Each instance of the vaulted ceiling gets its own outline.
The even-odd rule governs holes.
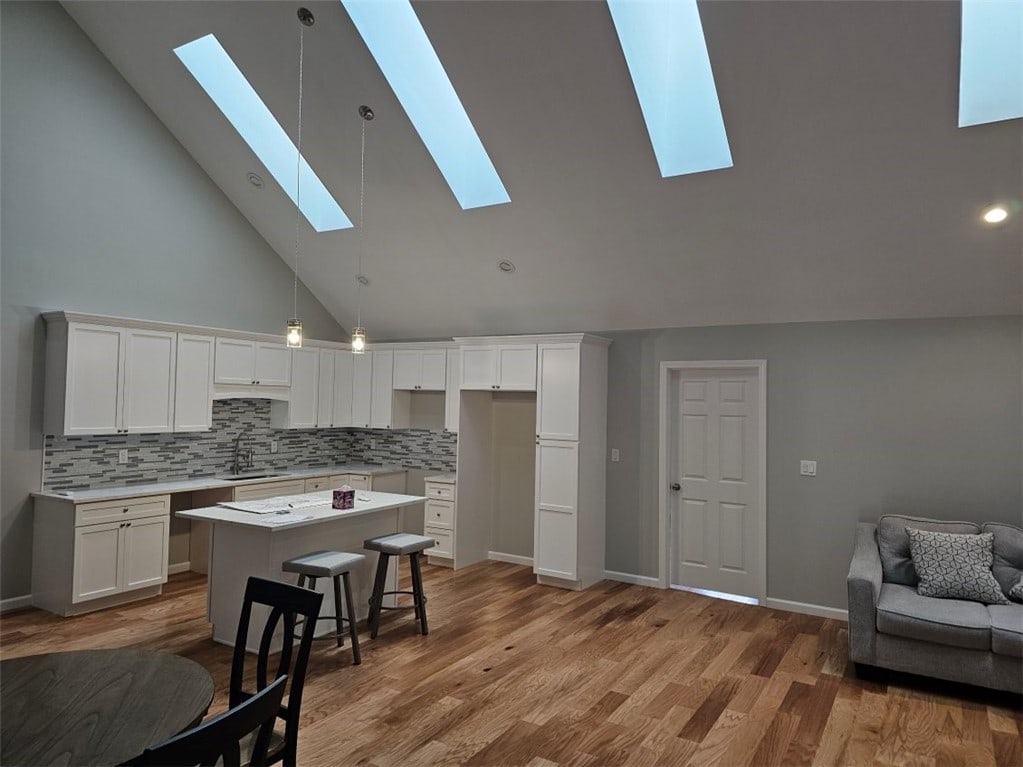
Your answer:
[[[414,2],[414,8],[512,198],[509,204],[462,211],[340,2],[67,2],[65,8],[190,154],[288,264],[294,264],[296,215],[293,205],[172,52],[175,47],[213,32],[292,138],[297,125],[299,5],[312,8],[317,22],[306,35],[302,153],[353,220],[359,205],[360,104],[370,104],[378,116],[368,127],[365,238],[353,229],[318,234],[300,220],[300,277],[343,326],[353,326],[358,303],[355,278],[360,247],[370,286],[361,292],[362,319],[376,338],[427,338],[467,334],[620,329],[722,324],[1018,313],[1021,308],[1021,216],[996,228],[980,224],[979,213],[989,203],[1023,198],[1023,120],[957,128],[959,2],[701,2],[700,10],[735,167],[692,175],[661,179],[608,7],[599,0]],[[267,179],[261,190],[248,183],[250,171]],[[496,268],[503,258],[517,265],[512,275]]]

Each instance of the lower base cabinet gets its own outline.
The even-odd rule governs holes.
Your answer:
[[[120,501],[77,504],[50,499],[36,499],[34,514],[33,573],[33,601],[36,606],[59,615],[71,615],[151,596],[159,591],[167,579],[170,512],[170,496],[162,495]]]
[[[426,550],[430,563],[453,566],[455,551],[455,524],[456,514],[455,505],[456,485],[453,477],[437,476],[426,478],[424,482],[424,493],[427,498],[424,508],[424,535],[432,538],[438,543],[432,548]]]

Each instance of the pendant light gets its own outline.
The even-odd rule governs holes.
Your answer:
[[[370,282],[363,273],[363,253],[365,249],[365,221],[364,212],[365,190],[365,170],[366,126],[375,116],[373,110],[365,105],[361,105],[358,111],[359,115],[362,119],[361,142],[360,212],[359,223],[360,239],[358,253],[358,271],[356,277],[357,323],[352,333],[351,348],[353,354],[363,354],[366,350],[366,333],[361,321],[361,289]]]
[[[307,9],[303,7],[298,9],[297,15],[300,22],[298,97],[298,115],[296,161],[295,251],[293,289],[293,317],[288,320],[286,328],[286,346],[290,348],[303,348],[303,327],[297,311],[297,297],[299,277],[299,258],[300,254],[299,241],[301,206],[302,116],[303,94],[304,40],[304,28],[312,26],[315,22],[313,14]]]

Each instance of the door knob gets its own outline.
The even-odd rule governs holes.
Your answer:
[[[681,490],[681,486],[680,483],[676,482],[671,484],[671,490],[677,492]]]

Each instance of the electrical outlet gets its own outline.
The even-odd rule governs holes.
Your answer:
[[[278,451],[278,440],[275,439],[270,441],[270,453],[275,455]]]
[[[127,464],[129,460],[129,453],[128,449],[120,449],[118,452],[118,464]]]
[[[612,448],[610,452],[610,458],[611,462],[620,462],[620,451],[616,448]]]
[[[800,460],[800,474],[803,476],[809,476],[811,477],[816,476],[817,470],[817,462],[810,460]]]

